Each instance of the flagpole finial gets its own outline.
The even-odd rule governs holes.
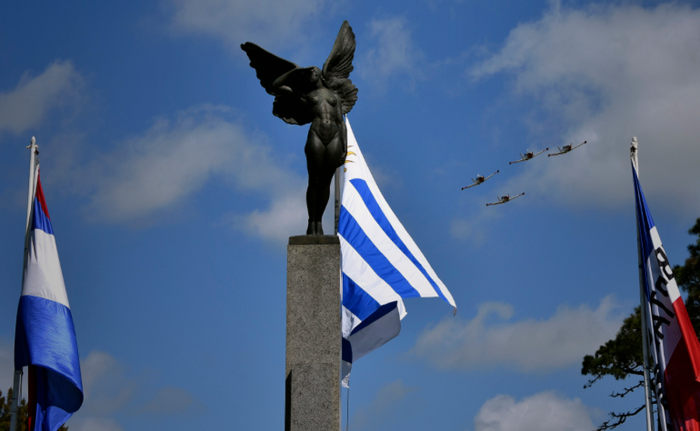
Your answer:
[[[25,147],[28,149],[34,149],[38,148],[38,145],[36,145],[36,139],[33,135],[30,141],[30,146]]]

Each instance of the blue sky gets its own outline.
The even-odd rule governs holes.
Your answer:
[[[700,213],[697,196],[700,123],[700,10],[698,2],[617,1],[603,3],[433,0],[401,2],[298,0],[165,0],[157,2],[6,2],[0,5],[0,366],[0,389],[11,386],[14,324],[20,289],[30,137],[36,136],[41,151],[42,180],[56,236],[78,337],[86,395],[84,407],[68,422],[72,431],[231,429],[280,429],[283,425],[286,257],[287,237],[305,232],[305,127],[289,126],[271,114],[272,99],[260,86],[239,44],[250,41],[298,64],[322,66],[343,20],[348,19],[358,39],[352,78],[360,93],[349,118],[360,146],[384,196],[456,300],[459,314],[438,299],[408,300],[401,336],[354,364],[349,420],[353,430],[588,430],[605,419],[607,410],[636,407],[643,397],[615,401],[607,396],[619,383],[603,381],[584,391],[580,360],[613,335],[638,301],[633,189],[628,154],[632,135],[640,140],[640,179],[671,262],[683,263],[690,238],[686,233]],[[525,151],[585,141],[589,143],[565,156],[507,165]],[[477,173],[487,175],[499,169],[499,174],[481,186],[461,191]],[[509,205],[486,207],[497,195],[527,193]],[[641,418],[629,421],[621,430],[639,428]]]

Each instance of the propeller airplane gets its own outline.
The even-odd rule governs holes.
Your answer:
[[[537,153],[535,153],[531,151],[527,151],[524,155],[520,152],[521,159],[516,161],[510,162],[509,165],[510,165],[521,162],[530,160],[546,151],[548,151],[548,148],[545,148],[545,149]]]
[[[509,194],[504,196],[498,197],[497,196],[498,201],[493,203],[487,203],[486,206],[490,206],[504,204],[516,199],[519,197],[524,195],[525,193],[524,192],[511,198]]]
[[[500,170],[497,170],[496,172],[486,177],[477,174],[476,179],[472,178],[473,184],[463,187],[462,186],[462,190],[470,188],[481,184],[496,174],[500,172]]]
[[[583,141],[580,145],[573,146],[573,144],[565,145],[562,147],[557,147],[559,150],[559,152],[550,154],[548,154],[548,157],[560,155],[565,154],[587,143],[587,141]]]

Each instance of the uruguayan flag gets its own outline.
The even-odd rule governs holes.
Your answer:
[[[36,406],[34,417],[32,430],[55,431],[80,407],[83,401],[82,381],[75,332],[52,227],[42,188],[37,174],[36,189],[30,225],[30,239],[21,297],[18,308],[15,342],[15,370],[30,365],[30,376],[35,370],[35,376],[29,389],[30,395],[35,392]]]
[[[389,207],[378,188],[364,160],[349,123],[346,118],[348,151],[342,184],[342,197],[338,227],[341,247],[342,293],[343,383],[347,388],[350,369],[353,362],[397,336],[400,330],[400,320],[407,314],[401,298],[418,297],[440,297],[456,308],[455,302],[450,293],[434,272],[412,239]]]

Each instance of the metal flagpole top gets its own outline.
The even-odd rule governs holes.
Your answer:
[[[638,172],[638,144],[637,137],[633,135],[630,148],[630,155],[634,163],[635,167]]]
[[[30,141],[30,146],[25,147],[28,149],[33,148],[38,148],[38,145],[36,145],[36,138],[33,136]]]

